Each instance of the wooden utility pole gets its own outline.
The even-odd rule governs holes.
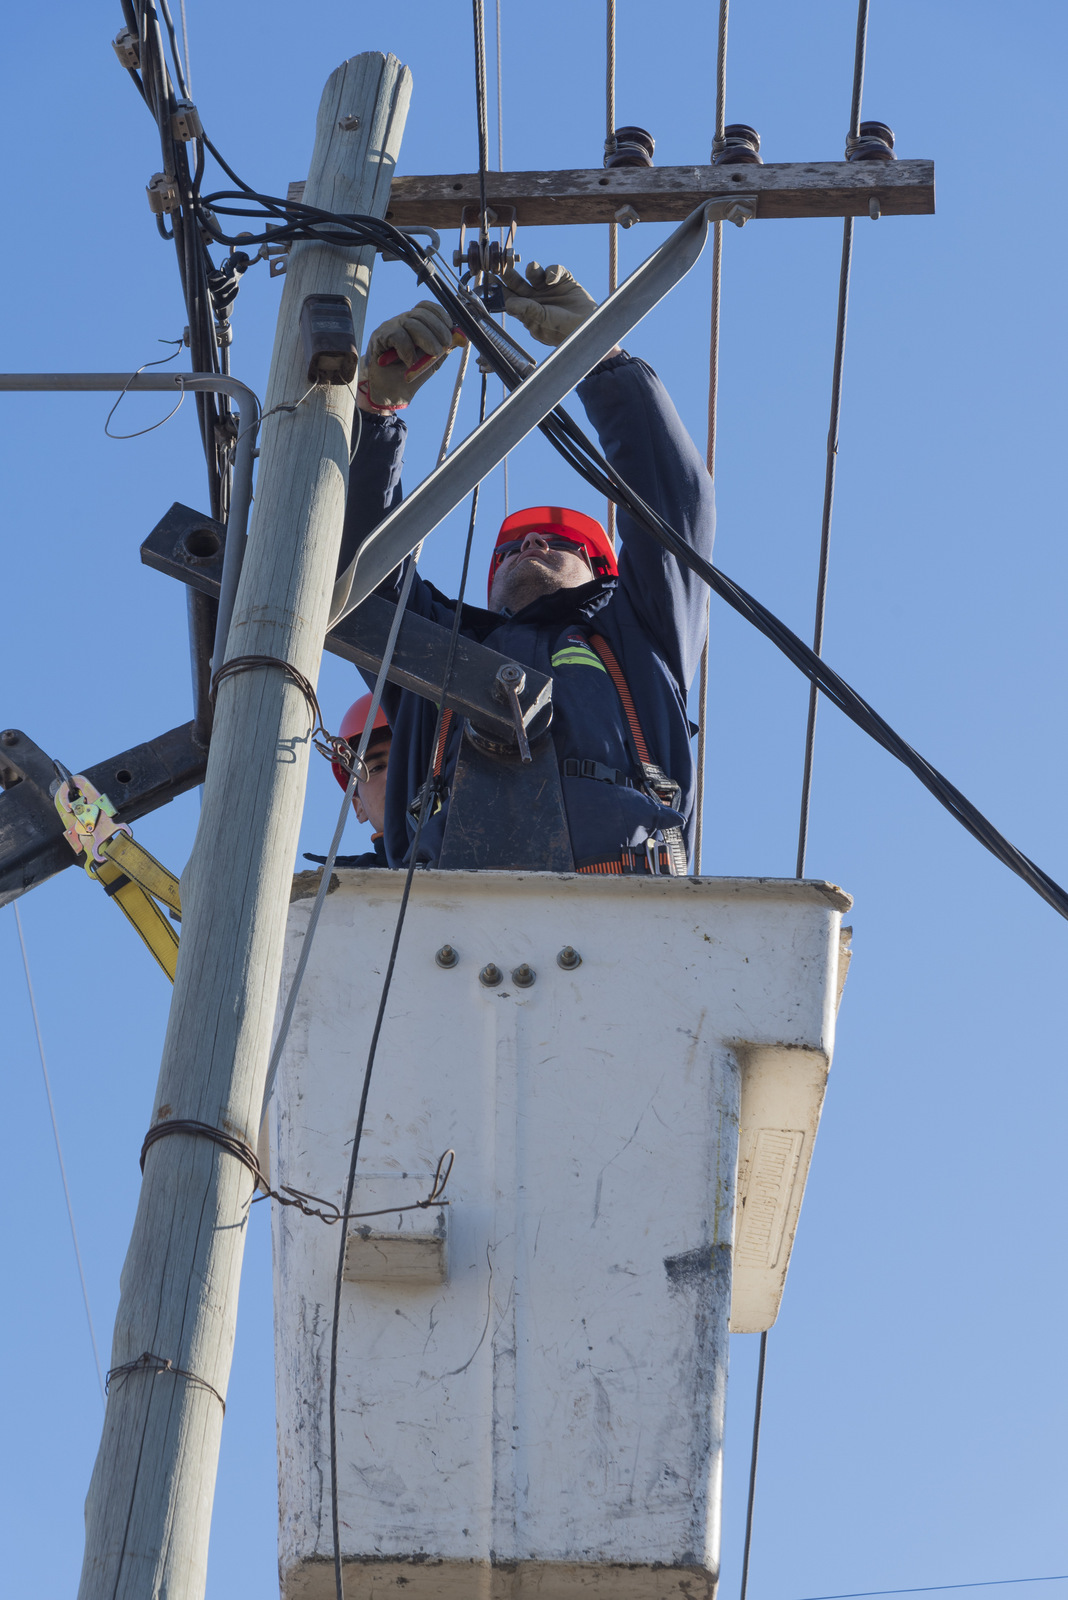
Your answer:
[[[122,1281],[111,1362],[113,1371],[104,1431],[86,1505],[86,1545],[79,1600],[202,1600],[213,1494],[253,1179],[243,1161],[203,1135],[175,1132],[147,1149],[141,1196]],[[197,839],[182,882],[183,931],[152,1125],[177,1119],[199,1121],[256,1146],[310,746],[309,704],[291,678],[277,667],[257,667],[221,681]],[[342,531],[353,401],[347,386],[316,390],[294,411],[270,411],[301,399],[308,387],[299,328],[300,307],[308,293],[347,294],[360,339],[374,253],[301,242],[290,253],[269,381],[257,496],[227,654],[280,657],[316,682]],[[309,203],[334,211],[384,215],[410,96],[410,73],[393,57],[368,52],[343,63],[328,80],[320,106],[307,195]]]

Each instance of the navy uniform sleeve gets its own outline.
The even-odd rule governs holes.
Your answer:
[[[401,476],[407,431],[406,423],[396,414],[358,413],[362,423],[357,449],[351,463],[338,575],[348,567],[360,546],[378,524],[402,499]]]
[[[578,386],[578,393],[607,458],[627,483],[676,530],[690,547],[711,561],[715,526],[714,490],[705,465],[659,378],[645,362],[624,354],[605,361]],[[695,675],[704,641],[707,586],[623,512],[619,512],[620,582],[642,627],[651,636],[685,693]]]

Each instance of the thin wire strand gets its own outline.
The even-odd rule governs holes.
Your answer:
[[[344,794],[335,830],[322,871],[297,964],[269,1062],[263,1098],[264,1114],[272,1095],[282,1054],[287,1038],[336,860],[358,778],[373,731],[422,547],[421,541],[413,552],[406,569],[368,711]],[[447,454],[455,423],[471,347],[465,344],[451,400],[437,463],[441,465]],[[362,429],[353,448],[350,463],[358,448]],[[362,413],[357,406],[357,418],[362,422]]]
[[[158,340],[163,344],[173,344],[175,348],[170,355],[142,364],[131,376],[123,387],[105,419],[104,430],[106,436],[115,440],[127,440],[142,436],[162,426],[173,417],[183,404],[186,394],[181,374],[176,375],[179,381],[180,395],[177,404],[164,418],[148,427],[129,434],[116,435],[110,432],[109,426],[111,419],[128,392],[134,379],[147,368],[173,361],[181,351],[183,340]]]
[[[44,1083],[51,1121],[72,1240],[80,1281],[83,1301],[102,1401],[106,1406],[105,1380],[91,1310],[87,1285],[74,1216],[72,1202],[61,1144],[54,1102],[24,935],[18,905],[14,904],[13,908]]]
[[[431,755],[421,792],[419,809],[390,952],[365,1067],[342,1212],[350,1212],[371,1081],[417,863],[418,847],[429,805],[436,750],[445,713],[447,692],[452,676],[475,531],[480,486],[476,485],[472,497],[470,517],[454,616],[447,649],[442,682],[442,694],[430,747]],[[329,1380],[329,1430],[331,1489],[331,1520],[336,1600],[344,1600],[343,1561],[340,1546],[337,1416],[338,1349],[347,1234],[342,1228],[339,1243],[331,1334]],[[479,423],[486,419],[488,378],[482,376]]]
[[[486,197],[486,181],[488,165],[488,130],[484,0],[473,0],[477,134],[478,140],[480,216],[479,221],[480,238],[485,237],[487,204]]]
[[[495,11],[496,85],[498,152],[498,170],[503,172],[503,95],[501,17],[501,0],[496,0]],[[503,497],[505,518],[509,513],[509,457],[507,453],[502,461],[503,477]],[[503,248],[505,238],[505,231],[502,227],[499,231],[499,241]],[[508,389],[501,379],[502,400],[507,397]],[[506,321],[503,312],[500,319],[502,329]]]
[[[825,479],[813,638],[813,649],[817,655],[822,654],[829,569],[829,557],[838,446],[854,222],[852,217],[844,219],[841,253],[829,424],[826,449]],[[795,870],[796,878],[802,878],[805,872],[814,764],[814,751],[819,692],[814,682],[809,692]],[[868,0],[859,0],[858,9],[850,125],[851,135],[855,135],[860,120],[868,18]]]
[[[937,1592],[984,1587],[1059,1581],[1068,1581],[1068,1573],[1042,1576],[977,1581],[972,1583],[961,1583],[868,1591],[857,1591],[844,1594],[804,1597],[804,1600],[872,1600],[872,1597]]]
[[[760,1342],[754,1413],[745,1534],[740,1592],[740,1600],[746,1600],[749,1574],[754,1515],[756,1482],[763,1402],[768,1334],[765,1330],[761,1335]]]
[[[187,92],[192,99],[190,62],[186,8],[186,0],[180,0],[180,9],[184,62],[184,67]]]
[[[715,479],[718,408],[721,284],[723,232],[722,222],[715,221],[713,228],[706,464],[710,478]],[[701,874],[703,866],[705,783],[710,645],[710,611],[711,591],[706,598],[704,638],[699,669],[696,813],[693,868],[695,876]],[[726,70],[729,0],[720,0],[718,23],[716,82],[715,142],[721,141],[725,122]]]
[[[606,148],[614,136],[615,126],[616,28],[616,0],[606,0]],[[611,295],[618,286],[618,225],[613,221],[608,224],[608,290]],[[607,502],[606,531],[613,550],[616,545],[616,505],[610,498]]]

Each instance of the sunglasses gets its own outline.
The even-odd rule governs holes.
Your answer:
[[[547,548],[566,550],[579,554],[593,571],[590,556],[583,545],[565,536],[547,533],[537,535]],[[529,534],[507,542],[495,547],[493,564],[494,570],[508,557],[518,554],[522,549]]]

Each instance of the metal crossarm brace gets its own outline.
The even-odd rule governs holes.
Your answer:
[[[14,900],[29,889],[76,863],[52,798],[51,786],[59,781],[50,757],[19,729],[5,729],[0,736],[0,907]],[[115,803],[117,822],[130,823],[165,804],[203,781],[207,752],[195,741],[192,721],[83,771],[87,779]]]
[[[141,546],[142,562],[208,595],[217,595],[225,564],[226,529],[220,524],[176,502]],[[515,743],[515,724],[508,702],[494,693],[498,672],[513,665],[509,658],[460,635],[445,705],[506,745]],[[414,613],[406,611],[388,674],[390,682],[436,702],[440,700],[450,630]],[[378,673],[396,607],[382,596],[371,594],[358,609],[330,630],[325,639],[325,648],[369,673]],[[522,668],[525,681],[519,696],[525,730],[531,730],[537,717],[539,729],[546,719],[538,716],[551,702],[552,679],[527,667]]]
[[[752,195],[731,194],[702,204],[669,237],[604,303],[512,392],[363,542],[353,563],[335,589],[332,626],[352,612],[505,456],[555,408],[565,397],[688,272],[701,254],[711,220],[729,219],[741,225],[752,212]]]

